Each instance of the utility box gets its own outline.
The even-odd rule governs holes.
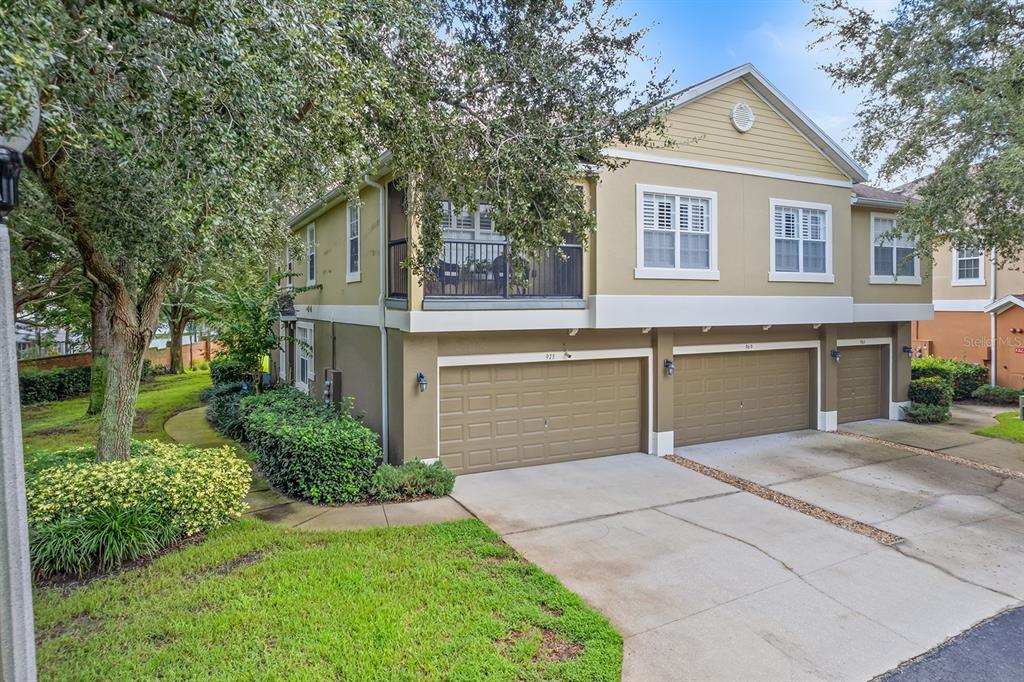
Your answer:
[[[342,402],[342,398],[343,394],[342,389],[342,371],[334,368],[327,368],[324,370],[323,393],[323,401],[334,406],[339,406]]]

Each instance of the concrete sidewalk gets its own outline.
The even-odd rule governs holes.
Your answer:
[[[278,526],[300,528],[310,530],[351,530],[368,528],[419,525],[471,518],[471,514],[451,497],[446,497],[407,502],[390,503],[356,504],[335,507],[313,505],[289,498],[273,490],[262,477],[254,472],[252,485],[245,499],[249,509],[242,517],[259,519]],[[241,458],[248,460],[248,453],[237,443],[218,434],[206,421],[206,408],[202,407],[176,414],[165,422],[164,430],[178,442],[201,448],[227,446],[234,448]]]

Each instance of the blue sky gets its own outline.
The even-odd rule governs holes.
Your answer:
[[[636,25],[653,26],[645,41],[646,53],[661,56],[660,70],[663,76],[673,72],[676,90],[750,61],[838,143],[852,153],[855,142],[853,126],[860,95],[855,92],[840,92],[818,67],[833,58],[825,49],[807,50],[816,35],[806,24],[811,15],[813,5],[796,0],[742,0],[734,2],[702,0],[623,0],[622,12],[636,14]],[[890,0],[861,0],[857,3],[884,17],[895,3]]]

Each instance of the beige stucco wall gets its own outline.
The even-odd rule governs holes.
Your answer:
[[[662,155],[825,178],[845,180],[849,179],[742,81],[734,81],[713,92],[669,112],[666,117],[666,136],[675,142],[674,146],[646,150]],[[731,108],[738,102],[746,102],[755,114],[755,124],[747,133],[741,133],[734,128],[730,119]]]
[[[333,323],[314,320],[314,332],[313,363],[316,377],[310,388],[310,395],[319,400],[323,395],[324,370],[328,368],[340,369],[342,373],[342,387],[343,395],[354,398],[353,415],[362,417],[367,425],[379,433],[382,425],[381,398],[380,341],[378,328],[369,326]]]
[[[598,224],[594,245],[596,252],[596,294],[697,295],[851,296],[851,229],[850,192],[847,188],[640,161],[634,161],[623,168],[603,174],[596,192]],[[655,185],[718,192],[718,266],[721,276],[719,281],[634,279],[634,270],[637,265],[637,184]],[[774,198],[826,204],[832,206],[833,268],[836,283],[769,282],[771,233],[770,200]]]
[[[897,284],[893,283],[875,284],[870,283],[872,246],[871,237],[871,225],[872,215],[895,218],[897,213],[853,206],[851,222],[852,227],[851,250],[853,295],[856,303],[929,303],[932,299],[931,274],[932,266],[931,259],[925,258],[920,260],[922,284]]]

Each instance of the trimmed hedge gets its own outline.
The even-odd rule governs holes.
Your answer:
[[[944,405],[932,405],[917,403],[903,409],[903,415],[906,421],[917,423],[939,423],[947,421],[951,418],[950,406]]]
[[[292,388],[284,388],[246,397],[241,401],[240,412],[246,438],[261,470],[271,484],[288,495],[317,504],[334,504],[358,501],[365,498],[381,452],[377,434],[350,415],[350,405],[345,405],[339,411]]]
[[[414,459],[397,467],[386,464],[382,465],[374,474],[370,484],[370,495],[376,500],[387,501],[432,496],[438,497],[450,494],[454,484],[455,475],[439,460],[429,465]]]
[[[27,405],[62,400],[79,396],[89,393],[90,387],[91,367],[72,367],[43,370],[31,370],[20,373],[18,377],[19,382],[20,404]]]
[[[970,398],[976,389],[987,382],[989,378],[989,369],[981,365],[954,359],[941,358],[933,356],[912,359],[911,370],[911,378],[916,379],[936,376],[944,379],[949,382],[952,387],[954,400],[964,400]]]
[[[249,395],[249,391],[243,391],[243,384],[238,383],[216,385],[203,390],[200,397],[207,405],[206,418],[213,428],[219,433],[229,438],[240,440],[245,436],[244,424],[240,412],[240,406],[242,399]]]
[[[1000,386],[994,386],[987,384],[983,384],[972,393],[972,397],[976,399],[984,402],[996,404],[1017,405],[1022,391]]]
[[[236,360],[229,355],[224,355],[216,358],[210,362],[211,382],[216,385],[220,384],[246,382],[251,382],[253,378],[248,368],[242,363]]]
[[[937,376],[929,376],[918,379],[913,379],[909,384],[908,397],[912,402],[927,405],[935,405],[948,406],[952,404],[953,392],[951,384],[944,378]]]

